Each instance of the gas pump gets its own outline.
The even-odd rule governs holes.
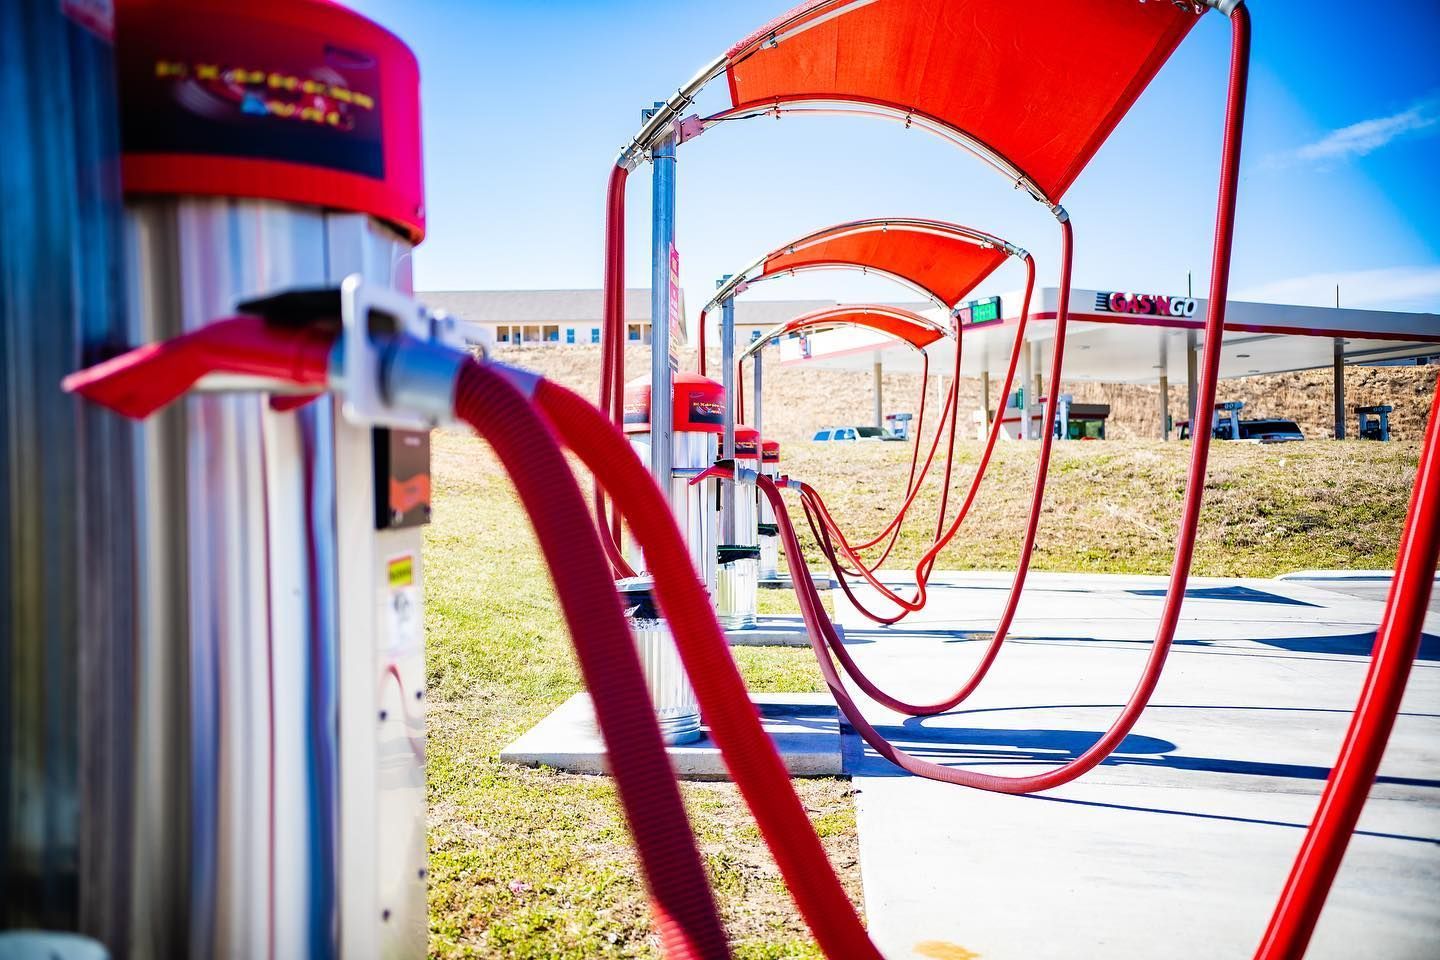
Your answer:
[[[761,581],[778,579],[778,528],[772,508],[767,498],[760,497],[758,505],[757,537],[759,546],[759,577]],[[762,439],[760,473],[773,479],[778,477],[781,457],[780,445],[778,441]]]
[[[908,413],[887,414],[884,419],[886,429],[900,440],[908,440],[910,424],[915,415]]]
[[[753,484],[735,484],[733,496],[734,522],[733,542],[719,544],[715,600],[718,617],[722,626],[728,629],[750,629],[756,626],[760,553],[757,526],[757,493]],[[761,465],[760,435],[753,427],[736,425],[734,435],[735,465],[758,471]]]
[[[1239,412],[1245,405],[1243,400],[1217,403],[1212,430],[1212,434],[1215,439],[1234,440],[1239,440],[1241,436],[1239,421]]]
[[[408,300],[410,250],[424,235],[417,61],[401,41],[363,16],[321,0],[194,4],[175,0],[121,0],[115,6],[120,156],[106,155],[108,111],[74,110],[74,122],[97,124],[74,141],[87,177],[119,170],[125,205],[112,222],[124,254],[109,275],[98,259],[85,271],[118,287],[90,302],[89,341],[65,361],[70,371],[137,346],[105,386],[112,407],[146,413],[198,381],[186,400],[135,426],[86,404],[83,419],[93,425],[83,469],[97,484],[86,492],[57,478],[36,496],[73,515],[79,498],[94,498],[82,545],[85,566],[44,588],[94,607],[80,619],[18,622],[13,642],[68,650],[87,643],[85,623],[105,623],[95,666],[58,657],[36,681],[75,696],[48,711],[112,709],[83,732],[85,762],[104,776],[72,778],[70,793],[47,797],[50,836],[78,837],[81,853],[50,859],[59,872],[32,879],[10,873],[31,860],[26,838],[5,836],[4,888],[71,889],[73,915],[35,914],[47,926],[77,925],[129,955],[422,956],[426,948],[425,695],[421,526],[429,521],[429,419],[353,391],[344,402],[322,393],[335,339],[352,347],[373,329],[433,333]],[[61,324],[47,305],[32,305],[4,321],[42,332]],[[28,388],[37,403],[72,411],[80,402],[58,393],[59,376]],[[77,733],[47,732],[42,754],[63,764]],[[114,90],[113,79],[96,93],[55,102],[93,104]],[[286,370],[262,362],[278,343]],[[62,432],[32,441],[65,445]]]
[[[1388,405],[1379,405],[1375,406],[1358,406],[1354,409],[1358,416],[1359,432],[1359,439],[1385,442],[1390,440],[1388,420],[1388,415],[1394,408]]]
[[[1073,401],[1073,394],[1061,394],[1057,396],[1056,422],[1054,428],[1054,438],[1063,440],[1070,439],[1070,412]],[[1037,402],[1043,406],[1048,398],[1041,396]]]

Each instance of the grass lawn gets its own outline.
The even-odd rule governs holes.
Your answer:
[[[656,955],[642,886],[609,780],[501,765],[499,750],[581,687],[546,570],[505,476],[482,443],[456,434],[434,435],[434,523],[427,528],[425,553],[429,723],[430,949],[434,957],[628,957]],[[1216,444],[1195,570],[1201,574],[1266,576],[1301,567],[1389,567],[1419,452],[1414,444],[1306,443],[1275,447]],[[1036,569],[1164,573],[1172,546],[1188,444],[1060,444],[1035,561]],[[683,790],[739,957],[818,957],[742,802],[729,783],[686,783]],[[883,525],[906,471],[908,452],[897,444],[837,448],[799,443],[787,445],[785,469],[809,480],[828,498],[838,519],[864,534]],[[1012,567],[1035,464],[1032,445],[1002,445],[965,533],[941,558],[940,569]],[[854,900],[860,901],[853,808],[847,780],[808,780],[795,782]],[[753,690],[819,690],[819,675],[806,649],[737,648],[734,653]],[[889,567],[914,563],[926,540],[918,523],[906,531]],[[793,597],[764,590],[762,610],[793,613]],[[964,478],[979,449],[969,443],[958,466]],[[933,516],[933,500],[921,497],[916,517]]]

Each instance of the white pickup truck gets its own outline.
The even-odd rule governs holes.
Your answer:
[[[813,436],[812,440],[816,442],[842,442],[887,441],[904,442],[902,438],[889,431],[879,427],[869,426],[845,426],[822,429]]]

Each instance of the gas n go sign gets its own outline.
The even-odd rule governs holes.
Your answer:
[[[1178,318],[1193,318],[1198,308],[1196,299],[1158,295],[1100,291],[1095,294],[1095,310],[1103,312],[1163,316]]]

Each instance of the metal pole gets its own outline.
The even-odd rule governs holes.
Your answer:
[[[876,360],[873,365],[873,408],[874,424],[877,428],[883,428],[883,361]]]
[[[1333,340],[1334,402],[1334,437],[1338,440],[1345,440],[1346,432],[1345,391],[1344,368],[1344,339],[1336,336]]]
[[[1021,440],[1031,440],[1029,415],[1033,382],[1033,355],[1032,344],[1027,343],[1022,350],[1021,393],[1024,402],[1016,409],[1020,419],[1020,427],[1016,435]],[[1009,397],[1004,399],[1008,407]]]
[[[990,375],[988,367],[981,370],[980,381],[981,404],[983,421],[982,429],[988,432],[992,419],[992,409],[990,399]]]
[[[763,348],[758,350],[752,355],[753,367],[753,383],[752,426],[763,434],[762,399],[763,377]]]
[[[1026,424],[1028,437],[1030,428],[1029,413],[1031,409],[1040,410],[1039,399],[1045,392],[1043,380],[1043,348],[1039,342],[1031,342],[1028,347],[1031,352],[1031,369],[1033,377],[1033,390],[1027,395]],[[1042,427],[1038,424],[1034,431],[1034,439],[1042,439]]]
[[[721,457],[732,461],[735,456],[735,387],[736,375],[734,357],[734,323],[735,307],[733,297],[728,297],[721,303],[721,322],[720,327],[722,382],[725,397]],[[727,545],[736,543],[735,504],[735,487],[733,482],[721,482],[721,531],[720,542]],[[722,285],[729,278],[727,274],[718,284]]]
[[[651,351],[651,472],[668,502],[673,460],[672,375],[675,369],[671,356],[669,315],[671,294],[670,261],[675,235],[675,140],[673,132],[653,146],[652,211]],[[648,119],[655,111],[645,111],[642,119]]]
[[[1198,394],[1198,362],[1197,339],[1196,331],[1190,329],[1187,333],[1187,416],[1190,426],[1190,433],[1192,440],[1196,434],[1197,426],[1195,422]]]
[[[1162,373],[1159,379],[1160,436],[1162,440],[1168,441],[1170,437],[1168,397],[1168,374]]]

